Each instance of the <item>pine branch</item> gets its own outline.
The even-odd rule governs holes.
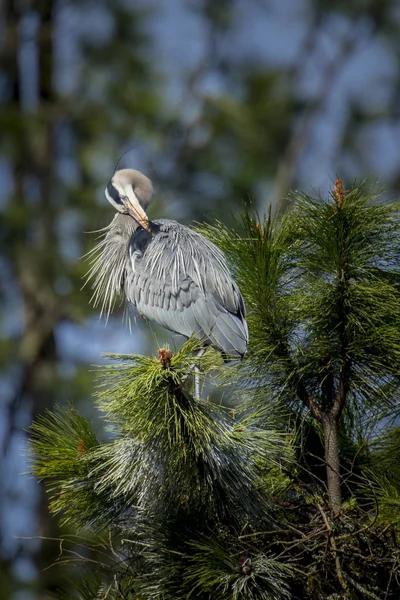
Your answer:
[[[184,576],[184,583],[190,591],[187,597],[198,597],[197,591],[220,600],[231,600],[259,598],[261,600],[282,600],[290,597],[289,587],[287,579],[291,571],[290,567],[277,560],[273,557],[255,552],[253,548],[247,547],[243,543],[238,546],[224,548],[213,538],[191,543],[194,553],[190,556],[188,567]]]
[[[93,457],[98,444],[95,433],[86,419],[70,405],[64,408],[56,406],[54,412],[48,411],[37,419],[30,428],[31,436],[31,445],[30,449],[32,473],[45,482],[50,499],[50,510],[55,514],[61,514],[61,524],[71,523],[79,528],[92,527],[96,530],[103,530],[115,516],[117,512],[114,502],[105,496],[96,492],[96,481],[93,477],[92,472],[94,466]]]

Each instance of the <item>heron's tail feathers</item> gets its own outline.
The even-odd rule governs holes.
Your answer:
[[[242,358],[246,352],[248,343],[248,331],[246,321],[238,316],[228,312],[221,312],[216,320],[215,325],[210,334],[210,338],[214,345],[220,349],[228,356],[234,358]]]
[[[246,322],[240,311],[236,314],[232,313],[212,298],[200,298],[190,305],[186,330],[183,334],[188,335],[194,331],[197,337],[208,339],[211,344],[228,356],[234,358],[242,358],[247,349],[248,339],[248,330]],[[184,315],[181,311],[181,320]]]

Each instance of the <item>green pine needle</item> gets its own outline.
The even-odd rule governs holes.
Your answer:
[[[46,486],[50,499],[50,510],[55,514],[61,514],[61,524],[71,523],[79,528],[91,527],[102,530],[115,515],[116,509],[111,501],[95,492],[95,481],[91,474],[93,466],[93,451],[98,445],[95,433],[88,422],[72,405],[65,407],[56,406],[54,412],[48,411],[34,422],[30,428],[31,436],[31,444],[30,448],[32,471],[39,479],[46,481]]]

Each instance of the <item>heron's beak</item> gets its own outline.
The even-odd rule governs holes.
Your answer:
[[[139,203],[137,199],[135,194],[133,192],[133,198],[128,198],[125,204],[126,209],[132,218],[142,227],[148,231],[150,231],[150,227],[149,220],[146,213]]]

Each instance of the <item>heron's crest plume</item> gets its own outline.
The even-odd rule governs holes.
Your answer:
[[[124,152],[121,155],[118,159],[116,163],[113,172],[113,176],[119,168],[119,166],[123,158],[130,153],[138,149],[140,145],[139,143],[135,143]]]

